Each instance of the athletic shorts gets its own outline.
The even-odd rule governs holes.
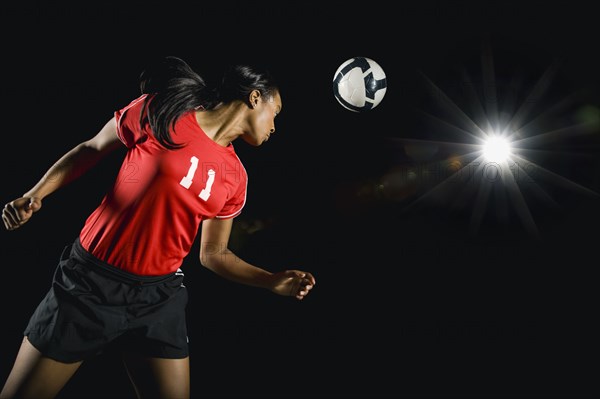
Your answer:
[[[144,356],[164,358],[183,358],[188,356],[188,346],[185,310],[188,298],[181,270],[165,276],[138,276],[119,269],[98,259],[84,249],[78,239],[64,248],[54,275],[51,287],[32,315],[24,332],[31,344],[46,356],[58,361],[68,363],[82,361],[115,347]]]

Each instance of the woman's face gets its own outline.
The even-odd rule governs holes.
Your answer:
[[[282,106],[281,98],[279,92],[275,91],[271,97],[267,97],[261,96],[256,99],[256,104],[250,113],[249,120],[249,131],[242,136],[247,143],[254,146],[259,146],[268,140],[271,134],[275,132],[275,118],[281,110]]]

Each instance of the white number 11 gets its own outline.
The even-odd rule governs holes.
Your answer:
[[[181,179],[180,184],[187,189],[189,189],[193,181],[193,178],[197,169],[199,160],[196,156],[192,156],[190,160],[191,164],[186,176]],[[205,188],[200,192],[199,197],[205,201],[207,201],[210,196],[212,186],[214,182],[216,173],[213,169],[209,169],[207,173],[208,177]]]

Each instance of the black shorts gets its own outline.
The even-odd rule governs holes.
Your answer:
[[[96,258],[84,249],[78,239],[64,248],[53,278],[52,286],[31,317],[24,332],[31,344],[46,356],[58,361],[68,363],[84,360],[101,353],[114,345],[144,356],[167,358],[184,358],[188,356],[188,346],[185,310],[188,298],[181,271],[163,276],[139,276],[123,271]]]

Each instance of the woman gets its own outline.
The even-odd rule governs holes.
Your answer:
[[[83,362],[114,343],[124,344],[128,350],[124,357],[126,368],[139,397],[185,398],[190,396],[189,363],[185,315],[187,296],[180,265],[189,252],[200,227],[200,263],[216,273],[235,282],[268,289],[277,294],[303,299],[315,285],[315,278],[309,273],[295,269],[272,273],[241,260],[228,247],[233,218],[240,214],[246,199],[247,174],[231,143],[240,137],[252,146],[261,146],[275,131],[274,119],[283,107],[279,90],[270,75],[247,66],[235,66],[225,73],[218,87],[212,88],[180,58],[167,57],[143,72],[140,78],[141,96],[116,112],[95,137],[80,143],[58,160],[38,183],[21,197],[5,205],[2,216],[5,227],[10,231],[19,228],[41,209],[45,197],[83,174],[109,153],[123,145],[128,149],[115,182],[98,207],[90,214],[77,238],[64,249],[50,289],[31,317],[15,362],[1,393],[0,398],[25,397],[45,398],[56,396]]]

